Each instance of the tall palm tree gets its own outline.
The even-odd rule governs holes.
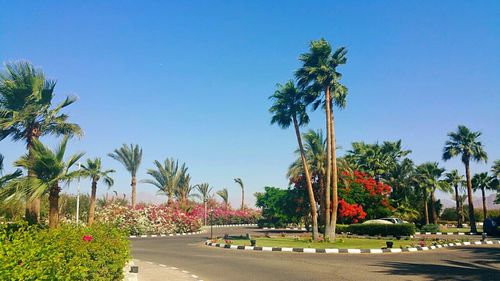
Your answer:
[[[325,200],[326,216],[325,236],[334,241],[337,216],[338,200],[336,150],[336,146],[333,111],[332,108],[333,103],[340,108],[344,108],[346,104],[347,88],[340,83],[341,73],[337,72],[337,67],[346,63],[347,48],[342,47],[332,52],[332,46],[324,39],[310,42],[309,52],[301,55],[299,59],[303,64],[301,68],[297,70],[295,74],[298,80],[299,87],[310,94],[308,100],[313,104],[313,108],[317,108],[322,103],[326,114],[327,144],[327,162]],[[330,198],[330,187],[332,187],[332,195]]]
[[[61,113],[62,110],[76,101],[76,97],[68,97],[62,102],[53,107],[52,106],[56,81],[52,80],[46,79],[42,70],[34,67],[30,62],[24,61],[6,63],[4,72],[0,74],[0,141],[10,136],[15,141],[19,141],[23,140],[26,144],[28,151],[33,147],[33,141],[44,135],[53,135],[82,136],[83,132],[79,125],[68,122],[68,115]],[[32,202],[27,204],[26,213],[26,218],[29,223],[38,223],[40,220],[40,199],[35,197]],[[27,174],[32,175],[31,170]]]
[[[476,162],[487,161],[487,154],[482,143],[478,138],[483,134],[480,132],[474,132],[462,125],[459,125],[457,131],[448,133],[449,138],[445,143],[442,159],[446,161],[452,158],[461,155],[461,160],[465,167],[465,172],[467,184],[467,189],[469,209],[469,215],[471,227],[471,232],[477,232],[476,221],[475,222],[472,189],[472,178],[470,172],[470,164],[471,160]]]
[[[220,196],[223,201],[226,208],[230,207],[229,206],[228,188],[223,188],[223,189],[216,192],[216,194]]]
[[[242,192],[241,203],[241,209],[242,211],[245,207],[244,202],[244,186],[243,182],[241,178],[236,178],[234,179],[235,183],[237,183],[240,187]]]
[[[211,191],[212,193],[212,187],[210,187],[208,183],[202,183],[195,186],[197,190],[200,194],[204,204],[204,225],[208,224],[207,223],[207,207],[208,199],[210,196]]]
[[[33,140],[31,151],[15,162],[16,166],[27,170],[32,171],[32,175],[28,175],[19,179],[11,181],[2,192],[1,196],[7,201],[13,201],[25,198],[29,202],[34,199],[42,196],[48,194],[49,200],[49,227],[53,228],[57,227],[59,219],[59,195],[61,190],[60,183],[68,183],[79,176],[78,171],[69,171],[73,166],[85,153],[72,154],[65,162],[64,157],[67,146],[68,138],[66,135],[57,148],[53,151],[44,145],[37,139]]]
[[[96,158],[94,159],[87,159],[86,164],[82,165],[83,173],[82,171],[83,176],[90,178],[92,182],[91,187],[91,193],[90,200],[89,213],[88,224],[91,225],[93,224],[94,220],[96,201],[96,193],[98,181],[102,179],[106,186],[110,187],[114,184],[114,180],[109,176],[116,171],[112,169],[104,170],[102,167],[102,163],[101,158]]]
[[[464,178],[463,176],[459,174],[458,170],[454,169],[447,173],[446,174],[446,180],[449,184],[449,185],[454,187],[455,193],[456,210],[457,218],[457,228],[461,228],[462,226],[462,222],[460,213],[459,198],[459,185],[463,182]]]
[[[131,175],[132,179],[131,180],[132,193],[131,198],[132,207],[135,208],[136,204],[136,190],[137,180],[136,178],[137,172],[142,160],[142,149],[137,145],[130,144],[129,146],[123,144],[121,148],[113,150],[113,153],[109,153],[108,156],[122,163],[126,169]]]
[[[178,199],[182,199],[183,195],[180,195],[179,190],[186,181],[186,176],[190,176],[187,173],[187,168],[184,163],[180,165],[178,160],[171,158],[167,158],[163,164],[156,160],[154,162],[156,169],[148,169],[146,173],[154,179],[145,179],[140,182],[151,184],[157,187],[160,193],[167,195],[167,205],[171,206],[174,202],[173,199],[176,195]],[[187,186],[189,186],[189,179],[187,182]],[[185,194],[187,192],[181,191],[181,193]],[[184,184],[183,188],[186,186]]]
[[[292,81],[288,81],[284,85],[278,84],[278,88],[270,98],[274,102],[269,111],[273,114],[271,121],[271,124],[276,124],[284,129],[288,128],[292,124],[293,124],[299,148],[305,175],[311,215],[313,227],[313,239],[317,240],[318,236],[317,214],[316,205],[312,184],[311,177],[307,163],[299,127],[309,123],[309,117],[306,112],[306,106],[302,100],[304,94],[297,89]]]
[[[472,181],[472,187],[474,191],[481,190],[482,197],[483,211],[483,218],[486,219],[487,217],[487,210],[486,203],[485,190],[497,190],[498,188],[498,179],[494,176],[490,176],[487,172],[483,172],[474,175],[471,181]]]

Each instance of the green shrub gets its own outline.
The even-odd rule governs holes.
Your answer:
[[[409,236],[415,234],[415,225],[407,223],[403,224],[353,224],[348,226],[347,229],[350,233],[359,235],[384,236],[392,235],[393,236]]]
[[[344,233],[348,232],[348,229],[349,225],[341,224],[337,224],[336,227],[336,231],[334,231],[338,234]]]
[[[433,233],[441,231],[438,224],[426,224],[428,225],[424,225],[420,228],[420,232],[431,232]]]
[[[127,236],[121,231],[108,225],[102,225],[96,224],[90,228],[72,225],[63,225],[56,229],[42,229],[38,227],[29,227],[25,225],[20,226],[16,231],[8,230],[6,225],[0,225],[0,280],[123,280],[123,268],[129,257],[129,244]],[[91,237],[91,241],[85,241],[83,236]]]

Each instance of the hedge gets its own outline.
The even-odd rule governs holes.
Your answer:
[[[125,233],[111,226],[95,224],[92,228],[70,225],[63,225],[56,229],[43,229],[38,227],[22,225],[14,232],[11,226],[0,225],[0,280],[123,280],[123,268],[129,257],[129,243]]]
[[[404,223],[406,224],[352,224],[347,227],[348,232],[359,235],[384,236],[390,236],[388,235],[397,236],[409,236],[414,234],[416,229],[414,224]]]

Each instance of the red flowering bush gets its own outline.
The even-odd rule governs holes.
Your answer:
[[[89,242],[92,241],[93,237],[89,235],[86,235],[82,237],[83,241]]]
[[[339,208],[338,213],[344,224],[345,223],[356,223],[360,220],[364,219],[366,217],[366,213],[363,211],[363,207],[357,204],[350,204],[345,201],[346,200],[341,199],[340,201],[339,199]]]
[[[351,173],[344,170],[339,177],[339,207],[338,218],[341,223],[356,223],[365,219],[369,219],[378,218],[390,215],[391,209],[389,198],[391,187],[381,182],[378,182],[363,172],[355,171]]]
[[[214,204],[211,208],[207,209],[207,224],[210,224],[211,214],[210,216],[210,211],[213,210],[212,219],[213,219],[212,223],[215,225],[240,224],[255,224],[260,216],[260,211],[258,210],[248,208],[243,210],[239,209],[235,210],[227,207],[221,204]],[[203,204],[194,206],[192,213],[201,219],[203,219],[204,213],[204,208]]]

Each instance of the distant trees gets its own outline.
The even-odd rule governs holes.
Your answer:
[[[496,176],[490,176],[487,172],[483,172],[474,175],[471,181],[473,190],[476,191],[481,190],[483,209],[483,217],[487,219],[487,210],[486,201],[485,190],[498,190],[499,182]]]
[[[448,184],[454,188],[455,194],[454,201],[455,199],[456,205],[457,227],[457,228],[461,228],[462,226],[462,222],[460,210],[459,189],[460,184],[463,182],[463,176],[459,174],[458,170],[455,169],[445,174],[446,179],[445,179],[448,183]]]
[[[91,191],[89,213],[88,222],[89,226],[93,224],[94,220],[96,201],[96,197],[97,185],[100,180],[102,180],[106,186],[111,187],[114,183],[114,179],[109,175],[115,172],[115,170],[111,169],[104,170],[102,167],[102,163],[101,158],[96,158],[92,159],[87,159],[86,163],[81,166],[83,171],[81,174],[85,177],[91,178]]]
[[[228,190],[227,188],[223,188],[223,189],[216,192],[217,196],[218,194],[221,199],[222,199],[225,206],[227,209],[229,206],[229,201]]]

